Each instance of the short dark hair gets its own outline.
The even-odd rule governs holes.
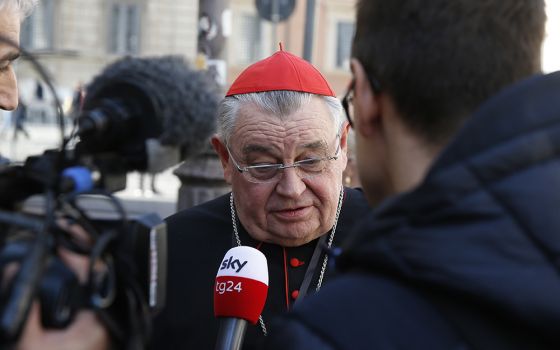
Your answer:
[[[431,144],[441,144],[447,141],[478,105],[504,87],[518,80],[541,71],[541,48],[546,18],[544,0],[359,0],[357,7],[357,26],[353,46],[353,56],[361,62],[369,76],[378,80],[382,91],[390,95],[406,125],[416,134]]]

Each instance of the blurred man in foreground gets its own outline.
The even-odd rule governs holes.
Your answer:
[[[560,266],[557,261],[560,254],[560,189],[560,73],[540,75],[540,53],[546,19],[543,0],[394,0],[360,0],[357,7],[357,28],[353,45],[352,71],[354,76],[344,102],[356,133],[358,171],[370,204],[382,203],[359,225],[336,265],[346,275],[332,282],[272,328],[267,349],[536,349],[557,348],[560,343]]]
[[[35,4],[36,0],[21,1],[11,0],[0,0],[0,36],[5,40],[0,40],[0,108],[4,110],[13,110],[17,107],[18,101],[18,96],[17,81],[12,63],[19,57],[19,51],[17,47],[19,40],[20,26],[22,21]],[[9,44],[6,40],[16,45],[16,46]]]
[[[32,306],[23,330],[20,336],[19,341],[15,348],[19,350],[37,349],[48,350],[52,349],[61,350],[65,349],[72,350],[100,350],[109,348],[109,337],[107,332],[97,319],[93,311],[83,311],[78,313],[73,323],[64,330],[45,330],[41,324],[40,306],[36,301]],[[16,76],[13,67],[13,63],[19,56],[19,41],[20,27],[23,20],[31,11],[38,0],[0,0],[0,37],[7,40],[0,40],[0,108],[6,110],[14,110],[18,104],[18,93]],[[86,283],[89,259],[64,249],[60,249],[59,254],[61,258],[76,274],[82,283]],[[1,271],[0,290],[4,289],[13,271]],[[83,236],[82,231],[78,226],[67,227],[78,239]],[[0,347],[3,349],[9,345],[2,343]]]
[[[309,63],[281,49],[270,57],[254,64],[240,74],[221,103],[218,119],[218,134],[211,141],[220,158],[226,180],[232,187],[231,193],[167,218],[169,237],[169,276],[167,290],[167,308],[155,322],[154,349],[214,349],[218,331],[218,322],[213,315],[213,292],[215,276],[225,254],[233,246],[246,245],[259,249],[268,259],[269,288],[266,305],[257,325],[249,327],[245,336],[245,349],[253,348],[268,332],[268,322],[274,316],[291,308],[295,302],[318,290],[329,276],[325,248],[343,240],[354,222],[369,210],[365,199],[360,191],[342,187],[342,174],[347,162],[347,139],[348,127],[339,102],[323,76]]]

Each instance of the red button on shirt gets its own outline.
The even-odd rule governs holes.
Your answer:
[[[299,294],[299,290],[293,290],[291,294],[292,299],[295,299],[293,300],[297,299],[297,298]]]
[[[301,266],[305,264],[305,262],[298,260],[300,259],[295,258],[291,258],[290,261],[290,265],[295,268]]]

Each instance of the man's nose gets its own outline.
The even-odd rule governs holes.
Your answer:
[[[17,108],[18,104],[18,94],[17,81],[12,70],[6,77],[0,79],[0,108],[4,110],[13,110]]]
[[[287,197],[297,197],[301,195],[305,190],[306,186],[299,175],[296,167],[290,167],[282,170],[283,172],[281,179],[277,182],[276,191],[281,195]]]

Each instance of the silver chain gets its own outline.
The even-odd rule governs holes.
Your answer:
[[[234,205],[233,192],[231,192],[230,197],[230,211],[231,215],[234,234],[236,240],[237,246],[241,246],[242,245],[240,239],[236,223],[236,219]],[[264,335],[265,336],[267,336],[267,330],[262,315],[260,315],[259,318],[259,322]]]
[[[231,192],[230,195],[230,210],[233,228],[234,234],[236,240],[237,246],[241,246],[242,245],[240,239],[236,223],[236,218],[235,214],[234,203],[233,192]]]
[[[333,225],[327,246],[329,248],[331,247],[334,237],[342,205],[344,189],[343,185],[340,191],[334,225]],[[230,211],[232,220],[233,232],[238,246],[242,246],[240,238],[237,227],[233,195],[233,191],[230,194]],[[316,288],[316,293],[320,290],[327,265],[328,261],[328,254],[326,254],[324,259]],[[267,331],[262,315],[259,315],[259,322],[264,335],[267,336]]]
[[[333,241],[341,209],[343,198],[344,188],[342,187],[340,192],[334,224],[327,244],[327,248],[330,249]],[[321,270],[316,288],[316,293],[321,289],[323,279],[326,269],[328,261],[328,254],[325,254],[325,258],[324,258]]]

